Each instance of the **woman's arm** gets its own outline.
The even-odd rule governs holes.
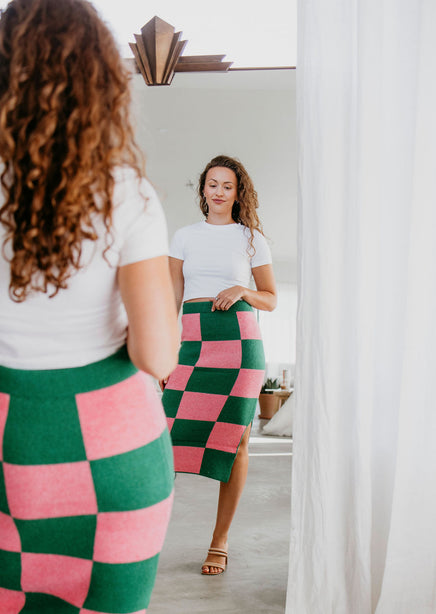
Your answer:
[[[256,291],[242,286],[234,286],[219,293],[215,299],[212,306],[212,311],[216,310],[227,310],[238,300],[244,300],[255,308],[260,310],[271,311],[275,309],[277,302],[277,294],[275,280],[272,265],[268,264],[252,268],[252,272],[256,287]]]
[[[169,269],[175,297],[176,313],[178,314],[181,308],[183,298],[184,290],[183,261],[183,260],[172,257],[169,257]],[[165,387],[168,380],[167,376],[159,379],[159,384],[162,391],[163,391]]]
[[[169,269],[167,256],[159,256],[120,267],[118,271],[118,280],[122,299],[125,306],[128,318],[128,330],[127,345],[130,358],[136,367],[150,374],[157,379],[166,378],[176,365],[179,345],[179,331],[176,308]]]
[[[176,299],[176,305],[177,313],[179,313],[182,303],[184,291],[183,260],[178,259],[173,257],[169,257],[169,265],[172,282]]]

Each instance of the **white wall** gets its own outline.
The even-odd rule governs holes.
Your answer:
[[[294,282],[296,278],[296,204],[297,196],[296,173],[295,92],[295,70],[257,70],[253,71],[233,71],[223,74],[204,73],[176,74],[171,86],[148,87],[140,75],[133,76],[133,109],[136,122],[137,139],[147,158],[147,173],[157,190],[167,215],[170,237],[178,227],[203,219],[198,207],[195,191],[199,176],[207,162],[216,155],[222,153],[239,158],[250,174],[259,195],[260,207],[259,212],[266,235],[270,241],[277,281]]]
[[[292,283],[278,283],[278,301],[277,308],[272,312],[258,311],[258,317],[263,339],[267,366],[266,377],[281,378],[283,369],[287,369],[290,373],[292,386],[294,377],[296,358],[296,327],[297,305],[297,285]]]

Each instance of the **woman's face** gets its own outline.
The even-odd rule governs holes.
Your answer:
[[[237,177],[233,170],[223,167],[213,167],[207,172],[203,191],[209,210],[209,216],[212,214],[223,216],[227,214],[231,219],[232,208],[234,203],[237,198]]]

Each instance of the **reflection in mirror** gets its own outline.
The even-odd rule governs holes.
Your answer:
[[[258,312],[267,362],[267,377],[281,377],[283,369],[290,371],[291,384],[295,357],[296,270],[296,200],[295,70],[236,70],[221,74],[206,73],[176,74],[170,87],[147,87],[139,74],[133,75],[133,105],[137,140],[147,157],[147,173],[158,193],[166,213],[170,239],[177,229],[203,219],[197,202],[196,189],[200,173],[208,161],[218,154],[226,154],[240,159],[251,177],[259,196],[259,214],[271,249],[278,290],[278,307],[272,312]],[[208,611],[282,614],[285,607],[288,559],[290,500],[291,443],[289,438],[262,436],[262,423],[256,411],[250,442],[249,476],[230,532],[229,549],[229,569],[217,585],[213,579],[204,580],[199,571],[216,513],[217,490],[215,481],[181,473],[177,474],[175,504],[160,564],[150,609],[153,614],[167,614],[171,611],[197,613]]]
[[[208,160],[221,153],[239,158],[247,169],[258,192],[260,205],[259,214],[270,245],[279,294],[278,307],[274,312],[259,312],[259,320],[264,339],[268,377],[282,377],[283,370],[287,370],[292,384],[295,358],[296,278],[296,205],[297,197],[296,174],[295,94],[296,71],[292,69],[239,69],[222,74],[206,73],[177,73],[170,87],[147,87],[139,74],[133,75],[133,109],[137,127],[136,135],[139,144],[147,156],[147,173],[154,184],[166,212],[170,238],[178,228],[202,220],[202,215],[197,204],[196,189],[200,171]]]

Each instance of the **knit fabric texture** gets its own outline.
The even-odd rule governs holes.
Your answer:
[[[122,347],[115,355],[93,364],[71,369],[24,371],[0,367],[0,612],[43,614],[144,614],[148,606],[172,504],[174,476],[171,443],[162,407],[151,378],[135,368]]]
[[[184,303],[182,318],[182,343],[179,355],[178,365],[169,378],[162,399],[172,439],[176,472],[182,472],[198,474],[224,482],[228,482],[239,444],[246,428],[253,419],[261,386],[264,378],[265,362],[262,340],[253,308],[243,300],[236,302],[228,311],[211,311],[211,301]]]

